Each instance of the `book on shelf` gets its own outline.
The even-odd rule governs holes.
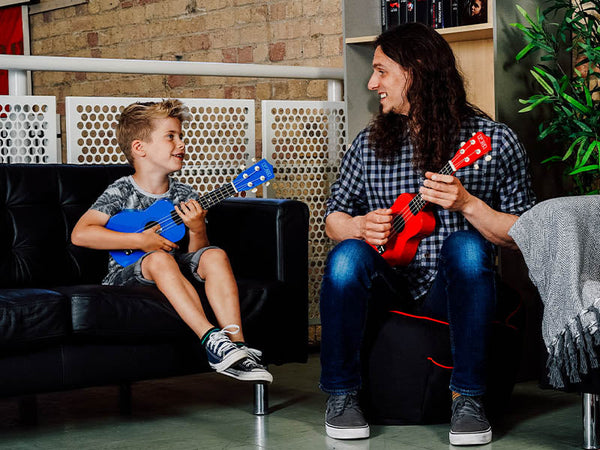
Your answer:
[[[488,0],[458,0],[458,11],[459,15],[458,20],[458,25],[466,25],[482,23],[487,23],[487,8]]]
[[[385,31],[391,29],[400,24],[400,0],[381,0],[381,8],[382,30]]]
[[[437,29],[487,22],[487,0],[381,0],[382,31],[386,31],[400,24],[411,22],[420,22]]]

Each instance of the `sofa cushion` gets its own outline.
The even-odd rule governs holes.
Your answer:
[[[0,289],[0,346],[17,346],[25,344],[38,343],[60,340],[70,333],[71,328],[68,299],[60,293],[51,290],[28,288],[24,289]]]
[[[155,342],[167,339],[184,339],[196,336],[178,315],[165,297],[154,287],[130,287],[95,285],[75,285],[55,288],[69,298],[71,303],[73,333],[79,340],[125,342],[133,343],[151,341]],[[262,330],[267,328],[269,318],[267,302],[274,296],[278,299],[282,282],[260,283],[254,281],[238,280],[238,287],[240,294],[240,304],[244,325],[251,329],[250,335],[262,335]],[[194,285],[199,293],[207,316],[212,323],[216,322],[200,284]]]

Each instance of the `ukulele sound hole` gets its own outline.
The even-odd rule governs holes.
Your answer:
[[[404,230],[405,226],[405,220],[401,215],[397,216],[393,219],[393,229],[394,229],[396,233],[400,233]]]

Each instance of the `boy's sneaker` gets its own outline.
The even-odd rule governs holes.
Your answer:
[[[245,345],[241,347],[247,352],[248,357],[238,362],[224,371],[223,374],[230,376],[239,380],[246,381],[265,382],[270,383],[273,381],[273,377],[261,363],[262,352],[258,350],[250,348]]]
[[[357,392],[351,392],[351,393],[339,395],[330,395],[327,401],[325,424],[327,436],[337,439],[355,439],[368,438],[370,433],[370,428],[364,417],[363,413],[359,405]]]
[[[233,343],[226,334],[236,334],[239,330],[239,325],[228,325],[222,329],[211,333],[206,339],[205,346],[208,358],[209,365],[218,372],[222,373],[236,363],[248,356],[247,352]]]
[[[492,436],[492,432],[490,424],[485,415],[481,397],[474,397],[461,395],[452,401],[452,411],[451,426],[449,434],[450,445],[479,445],[491,442]]]

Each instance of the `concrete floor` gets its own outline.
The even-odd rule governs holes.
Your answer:
[[[118,389],[114,386],[38,395],[39,420],[37,425],[19,425],[17,400],[0,400],[0,449],[160,449],[348,449],[360,450],[391,449],[448,449],[448,425],[412,426],[371,426],[371,439],[359,441],[338,441],[327,438],[324,431],[324,404],[326,397],[317,388],[319,373],[318,354],[312,354],[307,364],[292,364],[270,368],[276,380],[270,387],[270,415],[262,417],[252,415],[253,387],[218,374],[206,374],[137,383],[133,386],[133,410],[130,416],[120,416],[118,409]],[[580,396],[538,389],[533,381],[516,385],[509,409],[503,417],[493,423],[494,441],[484,449],[580,449],[582,438]]]

